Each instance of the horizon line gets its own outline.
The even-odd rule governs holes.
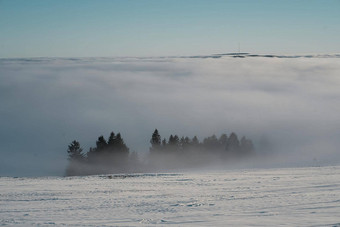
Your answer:
[[[151,59],[174,58],[213,58],[232,57],[237,58],[254,57],[277,58],[340,58],[340,53],[321,53],[299,54],[256,54],[245,52],[238,53],[234,52],[228,52],[224,53],[220,53],[203,55],[171,55],[165,56],[167,55],[159,56],[105,56],[69,57],[52,56],[18,57],[0,57],[0,60],[9,60],[32,59],[63,59],[67,60],[88,59],[115,59],[113,58],[122,59],[136,58],[139,59]]]

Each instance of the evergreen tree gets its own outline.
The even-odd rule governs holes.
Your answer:
[[[203,144],[204,148],[208,151],[215,151],[217,150],[219,146],[219,142],[216,136],[217,135],[213,135],[209,137],[208,137],[203,140]]]
[[[232,132],[228,139],[226,146],[226,150],[229,152],[234,153],[238,152],[240,149],[240,143],[236,134],[237,133]]]
[[[167,142],[165,138],[162,140],[162,148],[165,148],[167,146]]]
[[[117,144],[116,146],[117,141],[116,140],[116,136],[114,132],[111,132],[109,137],[107,141],[107,147],[105,151],[109,154],[109,155],[108,159],[111,159],[106,161],[108,161],[108,162],[112,164],[112,160],[115,158],[113,156],[116,152],[116,148]]]
[[[97,152],[101,152],[105,150],[107,147],[107,143],[104,137],[102,136],[100,136],[96,142],[96,148]]]
[[[185,137],[182,143],[182,148],[185,152],[186,151],[191,147],[191,141],[189,137]]]
[[[161,136],[160,136],[158,131],[156,128],[152,135],[152,138],[150,140],[151,145],[150,152],[152,152],[159,151],[161,147]]]
[[[183,135],[180,139],[179,143],[179,147],[183,152],[184,150],[186,145],[185,144],[185,139]]]
[[[179,138],[176,134],[175,136],[171,135],[170,135],[168,143],[168,147],[170,151],[177,151],[179,147]]]
[[[171,134],[168,140],[168,144],[169,146],[174,144],[174,138],[172,134]]]
[[[83,161],[84,157],[83,152],[82,154],[83,149],[80,147],[80,143],[77,141],[75,140],[71,142],[71,143],[68,147],[67,154],[68,152],[69,160],[72,161]]]
[[[179,138],[176,134],[173,138],[174,145],[178,146],[179,144]]]
[[[246,155],[252,153],[254,149],[254,146],[251,140],[245,138],[247,137],[243,136],[241,139],[240,144],[240,149],[242,153],[242,154]]]
[[[68,158],[70,162],[66,170],[66,175],[69,176],[80,175],[84,174],[82,168],[82,167],[84,163],[84,156],[82,153],[83,149],[80,146],[79,142],[75,140],[71,142],[71,143],[68,147],[67,154],[68,152]]]
[[[219,139],[219,143],[221,147],[225,148],[227,144],[228,138],[226,134],[222,134]]]
[[[194,136],[191,143],[194,147],[198,147],[199,145],[200,144],[198,139],[197,136]]]
[[[114,132],[111,132],[107,142],[108,146],[109,147],[113,147],[114,146],[116,137]]]
[[[115,146],[116,150],[120,153],[125,153],[125,154],[129,152],[129,148],[126,145],[120,133],[119,132],[116,136]]]

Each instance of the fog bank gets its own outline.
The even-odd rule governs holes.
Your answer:
[[[201,139],[209,135],[235,132],[244,135],[253,140],[258,154],[268,154],[273,166],[339,164],[340,158],[340,58],[239,58],[222,57],[218,58],[134,58],[40,59],[0,59],[0,112],[1,116],[0,139],[0,175],[63,175],[67,161],[67,145],[73,140],[77,138],[86,152],[99,135],[105,135],[112,131],[120,132],[131,151],[147,153],[150,145],[149,141],[153,131],[156,127],[164,137],[168,138],[170,134],[197,136]]]

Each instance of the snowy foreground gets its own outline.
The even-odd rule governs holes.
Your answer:
[[[215,173],[154,174],[114,175],[109,175],[82,177],[60,177],[18,178],[0,177],[0,225],[37,226],[63,225],[70,226],[106,226],[167,225],[184,226],[279,226],[340,226],[340,166],[332,167],[241,170],[226,171]]]

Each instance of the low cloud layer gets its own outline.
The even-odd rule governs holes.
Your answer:
[[[131,150],[143,153],[148,151],[148,142],[154,129],[158,128],[162,136],[167,137],[171,134],[204,137],[216,134],[236,132],[252,139],[257,147],[261,147],[261,141],[265,140],[269,145],[266,151],[258,149],[258,153],[267,153],[274,157],[278,166],[320,164],[338,164],[340,160],[340,58],[241,58],[221,57],[219,58],[171,58],[135,59],[131,58],[71,59],[30,59],[0,60],[0,112],[1,116],[0,139],[0,175],[38,175],[63,174],[65,167],[67,145],[76,138],[86,150],[93,145],[99,135],[107,136],[111,131],[120,132]]]

